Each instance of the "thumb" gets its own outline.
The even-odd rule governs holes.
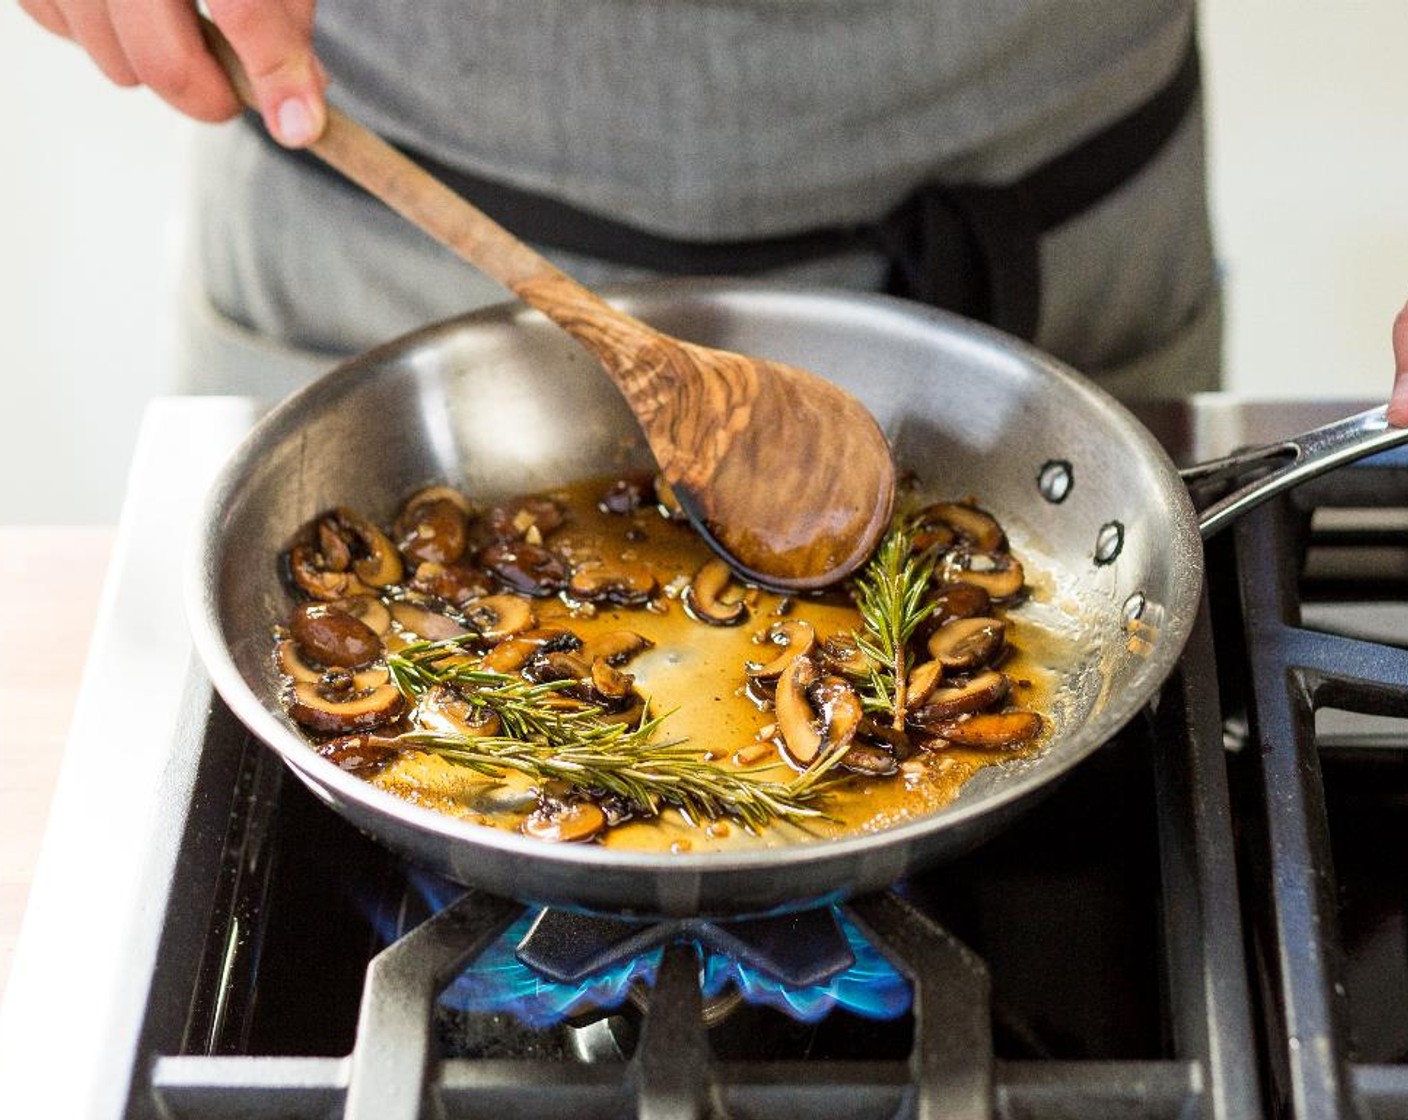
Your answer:
[[[248,81],[243,83],[232,73],[242,98],[260,113],[273,138],[288,147],[303,147],[315,141],[321,134],[326,123],[325,74],[312,49],[310,21],[283,3],[261,3],[257,0],[210,0],[208,6],[212,20],[226,38]],[[222,60],[230,70],[228,59]]]

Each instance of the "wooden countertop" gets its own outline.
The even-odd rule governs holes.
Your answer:
[[[115,534],[110,527],[0,527],[0,697],[0,997],[5,989],[27,895],[32,881]]]

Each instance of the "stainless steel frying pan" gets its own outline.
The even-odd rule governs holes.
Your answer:
[[[1035,760],[984,769],[949,806],[928,817],[874,834],[739,853],[651,854],[543,842],[454,820],[394,798],[314,754],[282,711],[270,647],[271,626],[290,606],[274,559],[308,517],[332,505],[349,504],[385,521],[408,493],[431,481],[448,480],[471,493],[502,495],[631,467],[648,468],[651,461],[629,410],[590,358],[543,318],[514,304],[430,327],[351,361],[285,401],[260,422],[232,456],[213,489],[188,595],[196,645],[220,694],[236,715],[328,805],[382,843],[453,880],[527,902],[646,915],[742,915],[789,909],[885,887],[927,863],[953,856],[989,836],[1111,736],[1153,697],[1181,654],[1203,586],[1201,524],[1187,487],[1156,442],[1118,403],[1055,361],[1018,341],[955,317],[891,299],[735,284],[650,284],[607,293],[630,312],[679,337],[789,362],[817,371],[859,396],[887,431],[900,461],[940,495],[974,495],[1002,521],[1031,572],[1047,573],[1032,611],[1061,638],[1064,662],[1050,746]],[[1262,463],[1275,469],[1253,492],[1234,495],[1204,513],[1203,525],[1213,530],[1253,501],[1305,474],[1408,437],[1384,426],[1381,414],[1360,417],[1300,441],[1195,470],[1200,479]]]

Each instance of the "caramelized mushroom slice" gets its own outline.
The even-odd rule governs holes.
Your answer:
[[[298,651],[296,643],[291,639],[285,639],[276,645],[276,658],[279,669],[295,682],[302,681],[317,682],[323,679],[326,669],[304,660]],[[364,691],[385,683],[389,680],[389,671],[383,666],[374,665],[354,672],[351,679],[356,690]]]
[[[354,772],[375,768],[395,757],[403,748],[395,737],[364,732],[340,736],[319,745],[315,750],[319,755],[333,762],[343,769]]]
[[[627,662],[640,653],[652,647],[653,643],[647,638],[633,631],[625,630],[615,630],[596,635],[584,641],[579,650],[579,654],[590,663],[600,659],[614,666],[618,666]]]
[[[959,672],[990,664],[1002,649],[1005,643],[1006,623],[996,618],[982,616],[953,620],[943,625],[930,636],[927,643],[928,652],[947,672]]]
[[[599,701],[608,708],[618,708],[631,700],[633,692],[635,679],[633,675],[617,669],[600,657],[591,662],[589,678],[591,685],[592,699]]]
[[[418,565],[409,585],[414,590],[460,607],[471,600],[492,594],[496,586],[491,576],[480,568],[463,561],[456,561],[449,563],[423,562]]]
[[[858,742],[853,743],[839,763],[841,767],[849,771],[869,776],[880,777],[892,775],[898,771],[898,762],[893,754],[877,746]]]
[[[446,725],[452,731],[468,737],[481,737],[498,735],[502,730],[502,723],[499,716],[490,709],[470,703],[452,689],[442,686],[437,686],[420,699],[420,717],[430,725],[438,721]]]
[[[361,621],[378,635],[385,635],[390,628],[392,620],[387,606],[376,596],[367,594],[352,596],[335,601],[330,606]]]
[[[287,560],[289,574],[292,581],[303,593],[316,600],[329,601],[368,593],[369,589],[352,571],[334,569],[329,564],[324,553],[308,543],[301,543],[290,549]]]
[[[944,666],[936,659],[916,665],[909,674],[906,685],[906,695],[908,706],[913,707],[924,704],[934,693],[942,679]]]
[[[526,598],[511,594],[499,594],[485,597],[467,604],[463,609],[464,617],[482,636],[491,641],[497,641],[522,632],[534,626],[536,622],[531,603]]]
[[[988,671],[974,676],[966,682],[935,689],[925,703],[910,712],[909,719],[927,730],[935,724],[963,714],[979,711],[994,706],[1005,698],[1010,688],[1010,681],[1003,673]]]
[[[496,541],[481,551],[478,558],[480,564],[492,572],[504,585],[522,594],[534,597],[546,597],[554,594],[565,586],[567,575],[565,565],[561,559],[541,546],[524,541]]]
[[[764,640],[776,646],[782,647],[782,652],[765,663],[751,662],[745,663],[745,672],[748,677],[763,680],[771,680],[777,678],[795,657],[811,654],[816,643],[815,630],[811,623],[801,619],[794,619],[773,623],[765,633]]]
[[[687,613],[698,621],[720,626],[735,625],[741,622],[747,613],[746,604],[740,599],[724,601],[723,596],[733,583],[733,574],[726,562],[719,558],[711,558],[701,565],[684,593],[682,601]]]
[[[954,619],[988,615],[991,608],[991,597],[986,590],[974,584],[965,582],[954,582],[943,587],[934,595],[929,618],[940,625]]]
[[[442,495],[422,493],[413,498],[403,509],[393,526],[397,546],[406,560],[417,565],[426,563],[449,564],[460,559],[468,545],[468,526],[464,504]]]
[[[647,603],[658,587],[655,575],[643,564],[626,561],[611,562],[594,561],[582,565],[573,572],[566,589],[573,598],[590,602],[605,601],[626,606],[635,606]]]
[[[999,522],[988,512],[969,502],[940,502],[926,507],[918,516],[919,524],[930,526],[937,522],[949,527],[962,539],[970,543],[977,549],[984,552],[996,552],[1006,547],[1006,536]]]
[[[827,636],[821,643],[819,650],[820,659],[827,670],[855,680],[865,679],[869,675],[872,665],[870,658],[861,649],[853,633],[846,631]]]
[[[473,632],[446,614],[409,601],[397,601],[390,605],[389,609],[398,626],[425,641],[439,641],[466,636]]]
[[[577,801],[565,804],[546,806],[526,818],[521,827],[524,833],[537,839],[555,842],[580,842],[592,839],[605,829],[608,823],[604,811],[592,801]]]
[[[400,555],[390,538],[368,519],[346,507],[339,507],[333,512],[339,527],[355,539],[357,547],[353,554],[361,553],[352,563],[353,573],[367,586],[378,588],[397,583],[403,578],[404,570]]]
[[[487,670],[507,674],[518,672],[535,656],[545,649],[570,649],[578,646],[578,639],[571,631],[561,627],[543,627],[527,630],[498,642],[482,658],[482,667]]]
[[[976,586],[987,592],[992,600],[1006,600],[1017,596],[1026,584],[1023,566],[1016,558],[1008,554],[973,553],[964,558],[958,577],[962,582]]]
[[[495,538],[501,541],[526,541],[533,544],[540,544],[553,531],[563,524],[565,517],[564,507],[554,499],[543,496],[527,496],[490,510],[488,517],[489,527]]]
[[[321,734],[341,734],[365,731],[394,721],[404,713],[406,706],[405,698],[394,684],[387,683],[366,691],[355,691],[345,697],[340,694],[330,699],[318,682],[296,681],[288,714],[302,726]]]
[[[985,749],[1010,749],[1031,741],[1040,733],[1043,723],[1041,716],[1029,710],[1013,710],[997,713],[981,713],[931,726],[926,730],[954,745]]]
[[[804,654],[791,660],[779,677],[774,701],[777,726],[787,752],[793,761],[805,767],[822,753],[842,746],[853,739],[863,717],[863,709],[859,698],[849,683],[840,677],[819,678],[816,661]]]
[[[363,621],[332,603],[310,602],[295,607],[289,622],[289,632],[303,655],[325,666],[360,668],[376,660],[382,654],[382,643],[377,633]]]

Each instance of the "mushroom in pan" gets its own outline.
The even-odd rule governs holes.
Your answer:
[[[814,657],[804,655],[793,658],[779,676],[774,702],[778,729],[787,752],[794,762],[804,767],[820,755],[843,746],[853,739],[863,715],[860,699],[848,682],[839,677],[821,677]]]
[[[711,558],[701,565],[683,594],[682,601],[687,613],[696,620],[713,625],[725,626],[738,624],[747,616],[747,606],[742,599],[725,599],[724,596],[733,584],[733,574],[726,562],[718,558]]]
[[[335,602],[308,602],[295,607],[288,625],[289,631],[301,654],[324,666],[358,668],[368,665],[381,655],[383,648],[378,632],[350,610],[342,608],[355,600],[340,600]]]
[[[478,562],[511,590],[533,597],[547,597],[555,594],[565,586],[567,578],[566,566],[560,558],[542,546],[523,540],[500,540],[489,544],[479,553]]]
[[[333,735],[367,731],[392,722],[405,713],[406,700],[396,685],[388,682],[366,689],[358,688],[354,675],[345,669],[328,671],[318,681],[294,681],[288,714],[301,725],[316,733]]]
[[[1043,724],[1041,716],[1029,710],[1015,710],[975,714],[933,725],[926,730],[951,744],[984,749],[1008,749],[1022,745],[1034,739],[1041,731]]]
[[[922,531],[925,527],[932,532],[937,525],[947,528],[955,538],[982,552],[996,552],[1006,549],[1006,535],[999,522],[989,513],[970,502],[939,502],[928,506],[917,515],[916,520]],[[953,540],[938,546],[947,547]]]
[[[563,505],[550,497],[528,496],[491,509],[487,518],[490,531],[497,541],[524,541],[530,544],[540,544],[552,532],[563,524],[566,514]]]
[[[748,662],[745,666],[745,672],[748,677],[758,680],[775,680],[796,657],[811,654],[816,644],[816,632],[810,621],[791,619],[772,623],[762,637],[767,642],[782,649],[780,653],[765,662]]]
[[[398,548],[408,562],[418,565],[427,563],[450,564],[460,559],[468,545],[468,518],[472,509],[466,499],[451,487],[435,486],[418,492],[409,499],[396,518],[393,529]]]
[[[1005,699],[1010,689],[1010,681],[1004,674],[994,671],[987,671],[973,676],[966,681],[935,689],[923,704],[912,710],[909,715],[910,721],[925,728],[960,715],[993,707]]]
[[[929,637],[927,644],[929,654],[949,673],[961,672],[992,663],[1005,646],[1006,622],[996,618],[977,616],[972,618],[956,619],[944,624]]]
[[[508,594],[498,594],[475,600],[464,607],[463,612],[465,619],[487,641],[497,641],[522,632],[537,624],[530,601],[518,595]]]
[[[1025,585],[1025,574],[1021,562],[1008,553],[974,552],[950,557],[950,563],[945,566],[945,576],[980,588],[987,593],[992,600],[1009,600],[1019,595]]]
[[[608,602],[626,606],[638,606],[648,602],[659,584],[650,569],[644,564],[623,560],[610,563],[598,560],[584,563],[574,570],[568,583],[567,592],[574,599],[589,602]]]

